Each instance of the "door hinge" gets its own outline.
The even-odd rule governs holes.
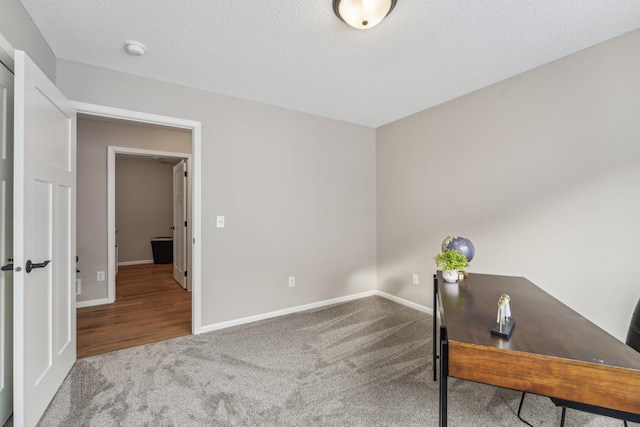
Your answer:
[[[184,171],[184,177],[187,177],[187,171]]]
[[[188,274],[186,270],[184,272],[184,277],[187,277]]]
[[[185,227],[187,227],[187,221],[185,221],[184,224]]]

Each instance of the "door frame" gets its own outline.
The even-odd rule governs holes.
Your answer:
[[[116,242],[115,212],[116,174],[115,166],[117,154],[126,154],[144,157],[152,157],[157,156],[167,158],[179,159],[187,161],[187,170],[191,167],[192,157],[191,153],[162,151],[158,150],[142,149],[131,147],[108,146],[107,165],[107,209],[108,257],[108,261],[113,260],[113,264],[108,262],[109,275],[108,278],[108,303],[115,303],[116,291],[117,255],[115,250]],[[192,292],[192,278],[187,276],[187,290]],[[191,260],[194,256],[188,257],[189,251],[187,249],[187,260],[189,261],[187,271],[192,270]],[[192,222],[193,212],[191,212],[191,216],[185,219],[191,224]],[[188,181],[187,192],[191,184],[192,180],[189,176]]]
[[[70,101],[76,109],[78,114],[124,121],[144,123],[191,130],[192,140],[192,150],[190,162],[191,188],[192,195],[190,203],[191,208],[192,228],[191,284],[192,298],[192,333],[196,335],[202,332],[201,315],[201,190],[201,122],[105,106],[74,101]],[[108,232],[108,269],[109,273],[108,292],[108,300],[112,303],[115,299],[115,209],[112,216],[109,209]],[[110,206],[115,206],[115,191],[109,191],[108,196]],[[176,157],[187,157],[181,153],[157,152]],[[126,148],[131,151],[136,150],[132,148]]]
[[[13,395],[13,326],[13,272],[2,273],[4,280],[4,288],[0,287],[1,292],[0,299],[3,299],[4,305],[0,305],[0,314],[3,318],[0,322],[6,322],[1,329],[0,347],[3,351],[0,355],[0,378],[4,381],[2,385],[5,389],[5,402],[0,402],[7,413],[0,413],[0,424],[4,425],[12,415],[14,402]],[[0,33],[0,67],[8,69],[11,74],[15,73],[14,52],[12,47]],[[4,191],[12,196],[9,210],[5,204],[4,209],[7,211],[0,213],[5,215],[4,219],[11,216],[11,230],[13,230],[13,183],[11,180],[11,185],[7,185]],[[13,152],[13,133],[10,138],[5,141],[7,151]],[[7,122],[7,126],[13,130],[13,112]],[[11,244],[11,256],[13,256],[13,231],[10,232]],[[11,155],[11,173],[13,181],[13,154]],[[3,264],[7,261],[6,253],[0,260]],[[8,107],[13,111],[13,101]],[[1,246],[5,248],[5,242],[0,242]]]

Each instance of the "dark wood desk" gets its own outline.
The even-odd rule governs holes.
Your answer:
[[[525,278],[480,274],[471,274],[458,284],[445,283],[439,271],[434,277],[434,299],[433,346],[434,380],[436,379],[436,359],[440,358],[440,426],[447,426],[447,376],[564,399],[632,413],[640,413],[640,354],[557,300]],[[497,302],[502,294],[508,294],[515,326],[509,340],[490,335],[490,329],[496,322]],[[437,324],[437,312],[440,316],[439,340],[436,340]],[[440,353],[438,357],[435,342],[439,343]]]

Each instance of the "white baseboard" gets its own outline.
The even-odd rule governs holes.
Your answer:
[[[376,295],[425,313],[432,314],[433,310],[428,307],[414,303],[408,300],[383,292],[375,290],[322,301],[289,308],[247,317],[218,323],[209,325],[202,326],[198,333],[204,333],[241,325],[258,321],[295,313],[330,305],[354,300],[362,298]]]
[[[290,314],[334,304],[359,299],[365,297],[376,295],[377,291],[368,291],[360,293],[322,301],[270,312],[238,319],[229,321],[222,322],[210,325],[206,325],[201,327],[200,333],[210,332],[231,327],[245,324]]]
[[[77,301],[76,303],[76,307],[79,308],[87,307],[113,303],[107,298],[104,298],[100,299],[91,300],[83,301]]]
[[[425,313],[428,314],[433,315],[433,309],[413,302],[381,291],[376,291],[376,295],[383,297],[390,300],[406,306]]]
[[[128,261],[118,262],[118,266],[141,265],[142,264],[153,264],[155,260],[151,259],[150,260],[146,260]]]

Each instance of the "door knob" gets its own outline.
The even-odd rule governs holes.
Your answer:
[[[52,260],[46,260],[42,263],[34,263],[33,264],[31,260],[26,261],[26,266],[25,268],[27,273],[30,273],[32,269],[37,268],[43,268],[47,266],[51,261]]]

